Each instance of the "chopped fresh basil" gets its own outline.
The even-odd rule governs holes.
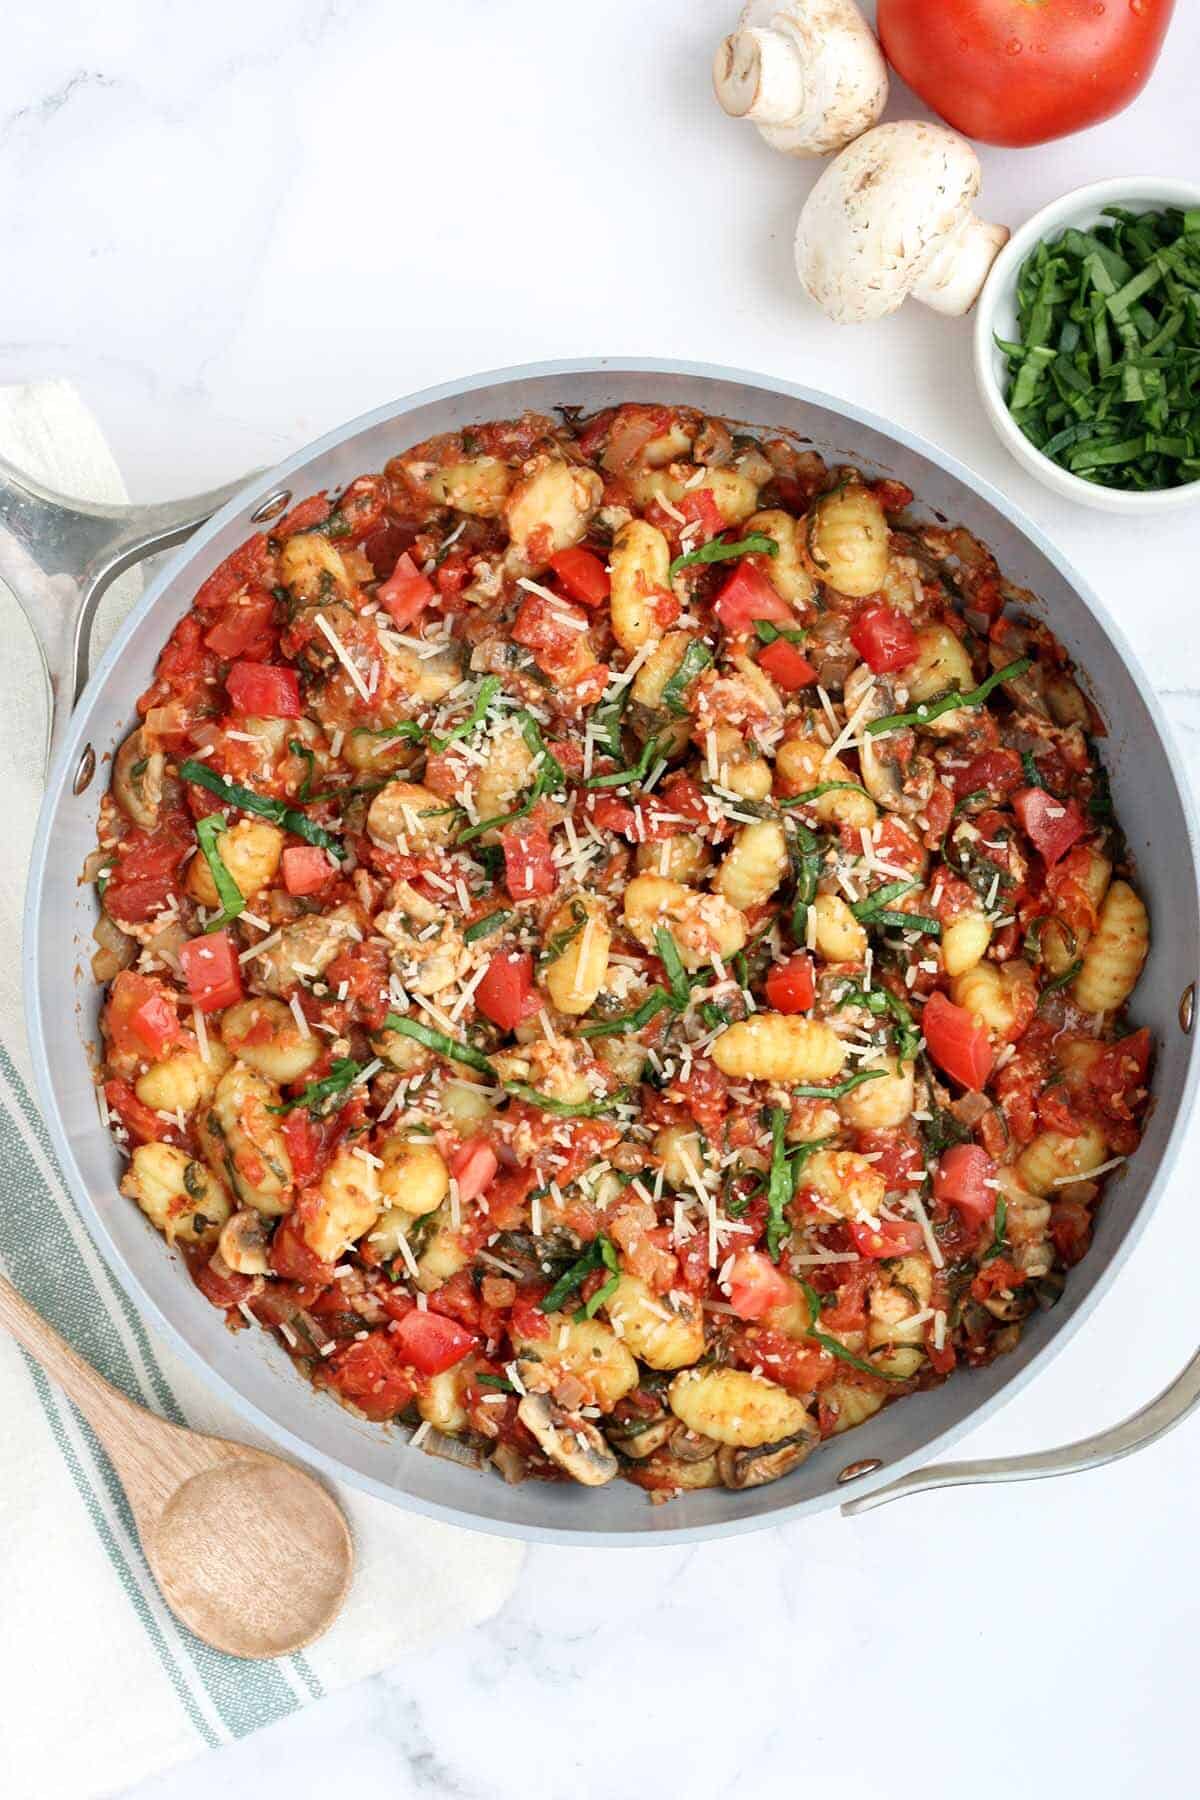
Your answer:
[[[1001,1256],[1006,1248],[1007,1202],[1001,1197],[997,1200],[993,1223],[993,1240],[981,1259],[981,1263],[985,1264]]]
[[[612,1094],[590,1102],[572,1103],[551,1098],[540,1093],[537,1089],[526,1083],[515,1081],[506,1081],[503,1085],[508,1094],[555,1116],[567,1118],[595,1118],[609,1115],[624,1102],[628,1094],[628,1088],[622,1088]]]
[[[636,764],[627,768],[592,777],[583,784],[589,789],[615,788],[627,785],[636,786],[646,779],[658,755],[659,737],[655,735],[645,746]]]
[[[820,784],[799,794],[782,799],[778,803],[781,809],[788,809],[802,805],[810,804],[827,793],[839,791],[848,791],[866,794],[867,790],[861,784],[851,781],[831,780]]]
[[[796,1097],[838,1100],[866,1082],[879,1078],[887,1074],[888,1070],[876,1068],[862,1070],[842,1081],[829,1087],[805,1084],[793,1087],[792,1092]]]
[[[772,1141],[772,1154],[767,1189],[766,1245],[772,1261],[778,1262],[783,1241],[790,1229],[785,1214],[795,1190],[794,1172],[787,1156],[785,1133],[790,1114],[786,1108],[771,1108],[770,1117]]]
[[[852,1367],[883,1380],[897,1381],[911,1378],[889,1374],[851,1352],[840,1341],[816,1328],[821,1313],[821,1299],[809,1283],[803,1281],[802,1285],[810,1310],[810,1323],[807,1335],[815,1341],[829,1354]]]
[[[738,558],[750,554],[779,555],[779,543],[763,533],[753,532],[741,539],[731,543],[717,537],[699,548],[676,557],[669,566],[669,578],[673,581],[680,571],[689,566],[711,564]]]
[[[1070,985],[1083,968],[1082,959],[1077,959],[1069,965],[1067,969],[1044,984],[1039,995],[1039,1005],[1051,994]]]
[[[384,1027],[408,1037],[446,1059],[458,1062],[492,1078],[495,1073],[487,1056],[470,1045],[461,1042],[441,1031],[425,1025],[416,1020],[389,1011],[384,1020]]]
[[[862,924],[872,920],[881,912],[890,908],[893,901],[912,891],[921,885],[918,881],[910,879],[889,882],[851,907],[852,915]]]
[[[713,663],[712,651],[701,641],[695,638],[687,645],[681,662],[664,687],[661,696],[661,704],[668,712],[677,717],[687,717],[688,710],[684,697],[686,689],[699,674]]]
[[[754,620],[755,635],[765,647],[781,639],[795,646],[800,646],[805,642],[809,634],[807,629],[802,627],[787,628],[778,626],[772,622],[765,620]]]
[[[475,1376],[476,1385],[511,1394],[515,1394],[516,1390],[511,1382],[507,1378],[489,1373],[480,1373]]]
[[[956,690],[910,712],[885,716],[868,724],[865,731],[872,736],[900,728],[921,728],[950,712],[963,708],[975,708],[983,705],[997,686],[1016,679],[1033,666],[1033,658],[1023,657],[994,672],[976,688],[965,693]]]
[[[670,932],[663,927],[658,927],[655,932],[656,948],[668,979],[670,1001],[676,1011],[685,1011],[690,1003],[691,984],[676,944]]]
[[[300,1095],[267,1109],[275,1113],[288,1113],[301,1107],[319,1116],[328,1111],[330,1102],[341,1095],[352,1085],[364,1066],[350,1058],[336,1058],[331,1064],[329,1074],[315,1082],[308,1084]]]
[[[592,1271],[603,1266],[619,1278],[620,1264],[616,1249],[606,1234],[600,1233],[551,1288],[539,1303],[539,1310],[545,1314],[556,1312],[563,1303],[583,1282]]]
[[[506,921],[515,915],[508,909],[499,909],[474,922],[464,930],[463,937],[464,944],[470,944],[491,935],[502,927]]]
[[[280,801],[266,798],[245,787],[227,780],[203,763],[190,759],[181,764],[179,772],[183,780],[204,788],[238,809],[273,821],[309,843],[326,850],[340,861],[345,853],[339,839],[295,809]]]
[[[487,675],[481,683],[470,713],[444,736],[440,737],[429,736],[429,748],[439,754],[447,749],[453,742],[470,736],[484,721],[493,700],[503,687],[498,675]]]
[[[222,910],[206,927],[206,932],[212,932],[220,929],[243,912],[246,902],[233,877],[222,859],[217,846],[219,837],[228,828],[224,815],[212,814],[196,822],[196,833],[202,853],[212,876]]]
[[[587,1038],[596,1038],[633,1033],[642,1029],[662,1010],[672,1006],[671,997],[660,987],[656,986],[636,1009],[619,1017],[580,1027],[580,1036]]]

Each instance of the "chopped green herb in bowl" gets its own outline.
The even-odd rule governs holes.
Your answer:
[[[1057,491],[1107,510],[1152,510],[1200,495],[1200,192],[1179,183],[1102,183],[1046,208],[1018,232],[998,262],[980,304],[976,333],[976,368],[981,390],[996,429],[1019,460]]]

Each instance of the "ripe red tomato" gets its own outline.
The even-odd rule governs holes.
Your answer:
[[[978,1225],[994,1216],[996,1201],[995,1191],[986,1184],[995,1176],[995,1165],[984,1149],[974,1144],[960,1144],[947,1149],[942,1155],[934,1175],[933,1192],[935,1200],[956,1207],[969,1222]]]
[[[700,526],[700,539],[707,541],[721,534],[726,529],[726,522],[710,489],[701,488],[684,495],[680,501],[677,508],[687,522]]]
[[[554,892],[558,882],[558,872],[553,860],[549,835],[545,825],[530,823],[505,829],[500,833],[505,863],[505,880],[510,896],[517,901],[546,896]]]
[[[414,622],[435,594],[434,585],[417,567],[409,553],[405,551],[399,556],[392,574],[376,591],[376,599],[388,612],[395,623],[402,629]]]
[[[761,572],[744,558],[725,583],[714,604],[714,612],[725,631],[731,635],[750,632],[756,620],[762,620],[786,627],[795,627],[798,622],[791,609]]]
[[[789,1282],[762,1252],[745,1249],[736,1255],[726,1283],[730,1305],[739,1316],[746,1319],[760,1319],[773,1309],[786,1304],[793,1298],[794,1290]]]
[[[875,673],[894,671],[910,664],[916,656],[917,644],[914,628],[905,616],[886,604],[877,603],[868,606],[858,613],[850,628],[850,639],[856,651]]]
[[[793,644],[781,637],[765,647],[758,658],[761,668],[786,692],[795,692],[816,682],[818,678],[818,671]]]
[[[847,1225],[850,1236],[859,1255],[871,1259],[884,1259],[898,1257],[921,1248],[924,1242],[921,1227],[916,1221],[901,1221],[881,1220],[875,1227],[853,1219]]]
[[[461,1201],[473,1201],[486,1190],[498,1170],[499,1165],[496,1153],[485,1138],[474,1138],[465,1142],[450,1158],[450,1173],[457,1182]]]
[[[570,599],[588,607],[598,607],[608,598],[610,590],[610,578],[604,562],[592,552],[579,547],[570,547],[551,556],[549,566]]]
[[[168,1047],[182,1035],[171,994],[159,981],[131,970],[118,972],[112,986],[105,1014],[105,1024],[112,1044],[119,1053],[160,1058]]]
[[[420,1373],[429,1376],[443,1372],[461,1360],[475,1345],[475,1335],[458,1322],[437,1312],[415,1309],[391,1327],[391,1334],[402,1357]]]
[[[276,602],[272,594],[259,591],[249,591],[237,596],[204,637],[204,644],[222,658],[247,657],[255,661],[270,656],[275,642],[273,623]]]
[[[1019,753],[1008,748],[996,748],[981,752],[953,771],[955,798],[960,799],[972,794],[985,793],[994,804],[1008,799],[1025,779]]]
[[[772,1008],[781,1013],[795,1013],[807,1011],[812,1007],[814,999],[814,980],[812,959],[807,953],[799,953],[791,957],[786,963],[772,967],[767,973],[765,983],[766,996]]]
[[[191,939],[181,946],[178,954],[191,998],[200,1011],[205,1013],[222,1009],[241,999],[243,992],[237,946],[228,931],[223,930]]]
[[[410,1403],[416,1391],[414,1382],[404,1364],[406,1359],[401,1348],[385,1330],[375,1330],[364,1339],[342,1346],[330,1357],[326,1380],[370,1419],[388,1420]]]
[[[326,851],[317,846],[289,846],[282,852],[282,873],[287,892],[294,896],[303,896],[318,892],[330,879],[335,872],[335,867]]]
[[[226,676],[226,687],[232,706],[238,712],[260,717],[299,718],[302,712],[298,673],[294,668],[247,661],[235,661]]]
[[[927,1002],[922,1021],[922,1027],[930,1057],[946,1073],[972,1092],[982,1090],[991,1072],[994,1058],[986,1027],[966,1009],[951,1002],[939,992],[934,992]]]
[[[1013,796],[1013,808],[1024,832],[1048,864],[1055,864],[1087,831],[1087,824],[1079,808],[1073,800],[1059,801],[1043,789],[1026,787]]]
[[[533,958],[530,952],[502,951],[493,954],[486,973],[475,989],[475,1002],[480,1012],[503,1030],[510,1031],[538,1011],[541,1001],[533,985]]]
[[[877,28],[886,56],[915,92],[950,124],[970,137],[1007,146],[1027,146],[1075,132],[1122,111],[1138,95],[1153,71],[1175,4],[1170,0],[1008,0],[878,0]]]

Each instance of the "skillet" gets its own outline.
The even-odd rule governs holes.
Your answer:
[[[1162,1435],[1200,1403],[1200,1353],[1155,1401],[1119,1426],[1054,1451],[990,1462],[925,1464],[1017,1392],[1082,1323],[1132,1251],[1164,1186],[1190,1112],[1199,1071],[1191,1017],[1200,943],[1200,875],[1195,818],[1163,714],[1120,633],[1086,583],[1010,501],[944,452],[861,408],[777,378],[682,362],[613,358],[567,361],[492,372],[429,389],[354,420],[270,470],[210,495],[147,509],[98,507],[52,495],[0,463],[0,573],[26,610],[43,650],[51,692],[52,757],[30,870],[25,921],[25,996],[37,1086],[55,1150],[91,1233],[132,1299],[241,1416],[304,1461],[393,1503],[461,1525],[533,1540],[622,1545],[703,1539],[778,1523],[839,1504],[852,1513],[928,1487],[1072,1473],[1132,1452]],[[258,526],[318,489],[336,490],[406,446],[473,423],[568,405],[589,412],[622,400],[679,404],[803,439],[827,458],[906,482],[916,493],[915,513],[962,524],[991,547],[1007,577],[1037,594],[1046,619],[1077,663],[1108,731],[1104,754],[1155,935],[1133,1010],[1156,1038],[1155,1101],[1142,1145],[1100,1209],[1093,1244],[1054,1310],[1031,1318],[1015,1353],[882,1412],[778,1483],[748,1491],[702,1490],[656,1508],[637,1487],[618,1482],[601,1491],[533,1482],[510,1488],[491,1475],[409,1449],[404,1434],[367,1423],[308,1388],[266,1333],[232,1334],[138,1211],[118,1194],[119,1159],[96,1110],[89,1046],[97,1035],[98,994],[89,972],[95,893],[79,876],[94,839],[102,766],[127,732],[161,646],[205,577]],[[90,619],[111,579],[141,558],[175,546],[99,665],[85,685]]]

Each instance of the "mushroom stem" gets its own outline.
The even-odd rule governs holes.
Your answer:
[[[750,0],[743,8],[737,29],[720,44],[714,57],[713,78],[717,101],[730,116],[750,119],[770,146],[793,155],[822,155],[842,148],[875,122],[886,104],[888,88],[887,68],[876,40],[853,0]]]
[[[796,40],[780,30],[743,29],[732,34],[720,44],[714,62],[714,86],[720,106],[732,117],[746,117],[757,124],[783,125],[803,111],[806,93],[804,63]]]
[[[911,290],[912,298],[944,314],[958,316],[969,311],[977,299],[993,263],[1009,237],[1008,228],[988,223],[971,213],[931,260]]]

